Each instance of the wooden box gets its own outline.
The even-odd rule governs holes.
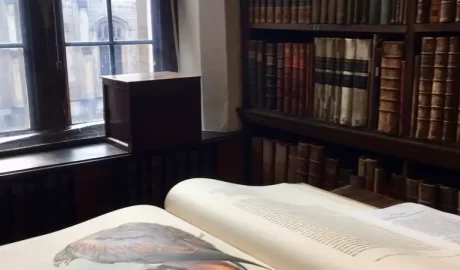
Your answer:
[[[201,110],[201,78],[197,76],[186,76],[182,74],[170,72],[149,73],[102,76],[103,85],[104,113],[106,137],[109,142],[130,152],[134,153],[178,147],[182,145],[195,143],[201,141],[201,129],[202,125]]]

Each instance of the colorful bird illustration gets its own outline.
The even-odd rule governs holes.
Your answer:
[[[92,234],[68,245],[54,257],[54,266],[69,265],[73,260],[82,259],[102,264],[135,263],[144,265],[144,270],[150,269],[161,270],[248,270],[243,264],[258,266],[262,269],[266,268],[250,261],[229,255],[219,250],[212,244],[202,239],[203,235],[197,237],[180,229],[170,226],[151,223],[128,223]]]

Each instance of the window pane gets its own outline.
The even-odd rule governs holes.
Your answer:
[[[0,133],[3,132],[28,129],[30,126],[30,122],[28,109],[27,90],[25,78],[25,73],[23,51],[22,49],[0,49],[0,129]]]
[[[112,11],[113,17],[114,37],[115,40],[152,40],[152,34],[151,11],[150,5],[151,1],[147,0],[133,0],[129,1],[112,1]]]
[[[67,66],[69,81],[69,92],[71,104],[72,123],[77,123],[95,121],[103,120],[102,82],[100,78],[101,74],[106,75],[110,74],[110,67],[109,46],[93,46],[91,47],[66,47],[67,57]]]
[[[144,45],[119,45],[115,46],[115,66],[116,74],[142,73],[143,72],[153,72],[154,68],[153,54],[152,45],[142,44]]]
[[[0,43],[21,43],[22,41],[21,30],[19,18],[19,12],[17,0],[0,0]]]
[[[64,25],[65,37],[67,42],[73,42],[108,41],[107,11],[106,0],[62,0],[62,4],[64,21]]]

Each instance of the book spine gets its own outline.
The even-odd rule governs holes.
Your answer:
[[[381,194],[382,195],[387,196],[388,194],[386,179],[386,172],[384,169],[380,168],[376,168],[374,172],[374,179],[375,183],[374,184],[374,188],[373,192],[377,194]]]
[[[398,133],[398,125],[400,117],[400,105],[402,68],[403,48],[403,42],[383,42],[382,47],[381,79],[381,87],[380,102],[379,115],[378,130],[385,133],[396,134]]]
[[[256,51],[257,45],[257,41],[253,40],[250,40],[248,44],[248,77],[249,81],[250,101],[250,106],[253,108],[257,107],[258,103],[257,102],[257,94],[258,96],[257,87],[257,49]]]
[[[433,184],[425,183],[420,183],[419,186],[419,196],[418,203],[432,208],[437,209],[438,205],[438,199],[439,195],[438,186]]]
[[[291,113],[291,95],[292,91],[293,71],[292,63],[293,61],[293,44],[291,43],[285,43],[284,48],[285,48],[284,55],[284,60],[285,58],[284,65],[284,97],[283,112],[287,113]]]
[[[260,20],[260,12],[261,4],[261,0],[254,0],[254,23],[258,23],[262,22]]]
[[[282,142],[278,141],[277,143],[276,141],[275,159],[275,163],[274,180],[275,184],[282,183],[286,182],[287,180],[288,158],[289,156],[289,146],[286,144]]]
[[[366,185],[366,178],[362,176],[355,175],[351,175],[350,178],[350,186],[354,188],[360,189],[364,189]]]
[[[321,0],[320,13],[320,22],[321,24],[325,24],[329,21],[327,21],[328,10],[328,6],[329,0]]]
[[[381,1],[383,0],[368,0],[370,1],[369,8],[369,24],[380,24],[380,17]]]
[[[299,107],[299,65],[300,51],[299,44],[294,42],[293,46],[292,73],[292,81],[291,102],[291,113],[295,115],[297,115],[299,111],[298,109]]]
[[[310,148],[309,167],[308,180],[308,184],[312,185],[313,186],[321,188],[323,184],[323,177],[324,155],[324,147],[315,145],[311,145]]]
[[[290,183],[295,183],[297,182],[297,178],[298,158],[298,146],[296,145],[289,145],[289,152],[288,163],[287,182]]]
[[[423,23],[427,22],[428,12],[429,7],[428,2],[429,4],[428,0],[417,0],[417,8],[416,19],[416,23]]]
[[[312,17],[311,16],[313,25],[314,24],[316,24],[320,23],[321,11],[321,0],[312,0],[312,13],[311,11]]]
[[[460,0],[457,0],[456,3],[455,22],[460,22]]]
[[[366,175],[367,159],[365,156],[363,156],[359,158],[358,163],[358,176],[362,176],[365,177]]]
[[[290,23],[294,24],[298,23],[299,7],[299,0],[291,0],[291,19]]]
[[[291,2],[292,4],[291,0],[284,0],[283,5],[283,15],[282,20],[284,24],[287,24],[291,22],[291,11],[292,13]]]
[[[391,15],[391,1],[389,0],[381,0],[380,19],[380,24],[388,24],[390,23]]]
[[[418,203],[419,193],[419,187],[420,181],[418,180],[407,178],[406,183],[406,200],[407,202]]]
[[[299,0],[298,7],[298,11],[297,22],[300,24],[304,24],[306,23],[307,15],[307,0]]]
[[[249,17],[248,19],[249,23],[253,23],[254,21],[255,4],[255,0],[249,0],[248,3],[249,13]]]
[[[407,117],[404,111],[404,105],[406,101],[405,102],[404,92],[406,81],[406,75],[405,77],[406,71],[406,61],[402,61],[401,64],[401,73],[400,88],[399,86],[400,91],[399,114],[399,136],[404,136],[404,134],[407,129],[407,128],[404,124],[408,122],[404,120],[407,118]]]
[[[429,22],[432,23],[436,23],[440,22],[441,10],[441,4],[442,0],[431,0],[430,6],[429,17]]]
[[[346,1],[348,0],[336,0],[337,4],[336,13],[336,19],[335,19],[337,24],[344,24],[346,21]]]
[[[304,142],[299,142],[297,152],[297,173],[296,182],[303,183],[308,183],[309,168],[310,146],[310,145]]]
[[[446,80],[447,74],[447,65],[449,46],[449,39],[446,37],[437,37],[436,41],[435,60],[434,65],[433,82],[431,98],[430,123],[428,139],[433,140],[440,140],[442,136],[443,118],[444,101]]]
[[[263,184],[266,185],[270,185],[274,184],[274,179],[275,159],[275,150],[276,152],[275,145],[276,145],[275,141],[274,141],[267,139],[263,139],[263,165],[262,169],[263,177]]]
[[[353,81],[354,73],[354,64],[356,56],[356,39],[345,39],[345,58],[343,67],[342,80],[342,92],[341,103],[340,124],[347,125],[351,125],[351,117],[352,111],[353,97],[354,79]]]
[[[335,67],[334,75],[335,79],[334,86],[332,115],[333,117],[332,121],[335,123],[340,124],[341,105],[342,99],[342,94],[343,80],[342,76],[344,67],[345,49],[345,39],[341,38],[334,39],[335,45],[334,55]]]
[[[444,100],[444,106],[442,136],[442,140],[448,142],[455,142],[455,133],[456,129],[458,101],[459,101],[459,86],[458,82],[460,63],[460,50],[459,52],[460,44],[460,37],[449,37],[449,49],[447,65],[447,71],[446,86]]]
[[[304,0],[306,1],[305,16],[306,20],[305,18],[305,23],[307,24],[311,24],[312,22],[312,0]]]
[[[267,0],[266,5],[267,3],[266,12],[266,22],[269,23],[274,23],[275,21],[275,0]]]
[[[352,10],[353,20],[352,24],[358,24],[361,16],[360,17],[361,12],[362,2],[364,0],[353,0],[354,2],[353,6],[354,8],[353,12]]]
[[[327,13],[327,23],[330,24],[336,24],[336,16],[337,4],[337,0],[329,0],[328,4]]]
[[[365,167],[365,171],[366,183],[365,185],[366,189],[372,192],[376,189],[375,184],[375,169],[376,169],[378,165],[378,161],[373,159],[367,159]]]
[[[392,174],[391,177],[391,185],[390,196],[395,199],[403,201],[406,197],[406,179],[404,176],[396,174]]]
[[[368,100],[369,96],[368,87],[368,82],[371,53],[372,51],[372,40],[364,39],[358,39],[356,42],[356,59],[354,67],[353,88],[352,115],[352,121],[351,125],[354,127],[362,127],[368,125]]]
[[[418,92],[418,99],[417,120],[416,133],[415,137],[419,139],[424,139],[428,138],[429,127],[430,123],[431,92],[432,92],[433,81],[434,63],[436,44],[436,39],[433,37],[424,37],[422,40],[422,48],[420,64],[420,78]]]
[[[406,10],[406,2],[405,0],[401,0],[399,11],[399,16],[396,23],[399,24],[403,24],[405,14]]]
[[[440,206],[440,210],[445,212],[447,213],[456,214],[457,210],[458,200],[458,194],[459,190],[458,189],[446,186],[440,186],[439,188]]]
[[[349,170],[340,168],[339,171],[339,180],[338,187],[344,187],[350,185],[350,179],[352,172],[352,170]]]
[[[262,185],[263,183],[263,173],[262,175],[263,167],[263,138],[254,137],[252,138],[251,139],[251,159],[252,165],[251,163],[252,173],[252,183],[250,184],[257,185]]]
[[[335,159],[326,159],[325,162],[324,178],[324,182],[323,189],[328,190],[326,191],[331,191],[337,188],[338,187],[339,177],[339,160]]]
[[[266,94],[265,89],[265,42],[263,41],[258,41],[257,46],[257,84],[258,102],[258,106],[262,108],[264,108],[266,103],[266,99],[265,98]]]
[[[394,17],[392,21],[393,24],[397,24],[398,23],[401,10],[400,11],[401,5],[401,0],[394,0],[396,1],[395,4],[394,9],[395,9],[394,13]]]
[[[317,119],[322,119],[322,114],[324,90],[325,88],[323,84],[323,78],[324,68],[325,60],[324,62],[325,54],[325,39],[321,38],[315,38],[315,58],[314,87],[314,92],[313,113],[313,117]]]
[[[454,0],[442,0],[441,4],[440,17],[440,22],[453,22],[455,19],[456,5],[456,1]]]
[[[265,79],[266,85],[266,108],[271,110],[275,110],[276,108],[277,81],[276,72],[277,69],[276,64],[277,59],[276,56],[276,44],[271,43],[267,43],[266,46],[266,81]]]
[[[353,17],[354,7],[355,1],[353,0],[348,0],[346,10],[346,24],[353,24]]]
[[[314,96],[314,82],[313,78],[314,68],[314,44],[307,44],[306,47],[306,96],[305,105],[306,115],[307,117],[311,117],[313,113],[313,105],[312,107]]]
[[[368,24],[369,22],[369,0],[365,0],[361,2],[361,7],[360,16],[361,14],[360,20],[360,24]]]
[[[283,8],[284,0],[276,0],[275,3],[275,8],[274,13],[275,19],[275,23],[280,24],[278,23],[283,23],[283,13],[284,15]]]
[[[323,75],[324,93],[323,104],[322,108],[323,110],[321,114],[323,116],[319,119],[326,121],[332,121],[333,116],[332,112],[333,106],[332,102],[333,98],[333,74],[335,66],[333,62],[334,50],[334,38],[325,38],[326,47],[326,51],[325,66],[323,70]]]
[[[306,71],[305,67],[306,61],[306,44],[299,44],[299,72],[298,79],[299,77],[298,88],[299,95],[298,106],[298,115],[300,116],[304,116],[306,112]]]
[[[267,21],[267,0],[260,0],[260,23],[266,23]]]
[[[413,89],[412,95],[411,112],[411,119],[410,136],[415,139],[416,135],[417,117],[418,109],[417,111],[418,105],[418,95],[419,89],[420,73],[421,57],[422,56],[419,55],[415,56],[414,65]]]
[[[277,111],[283,111],[284,105],[284,74],[285,76],[284,67],[285,60],[284,56],[285,50],[284,43],[278,43],[277,46],[277,103],[276,107]]]

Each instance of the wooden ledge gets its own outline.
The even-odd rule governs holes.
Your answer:
[[[284,30],[309,31],[320,32],[345,32],[368,33],[405,33],[407,28],[406,25],[369,25],[365,24],[353,25],[329,24],[286,24],[264,23],[252,23],[249,27],[253,29],[261,29]]]

